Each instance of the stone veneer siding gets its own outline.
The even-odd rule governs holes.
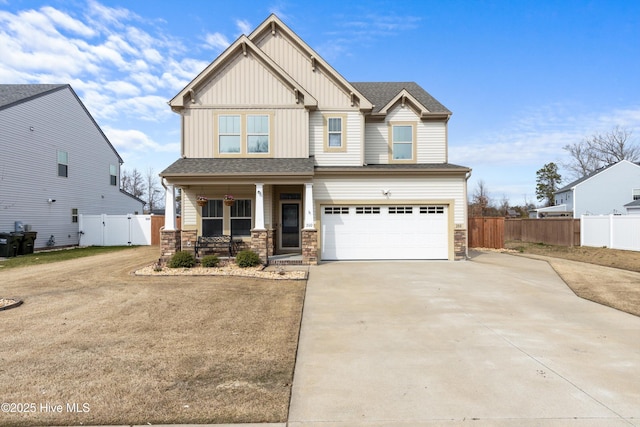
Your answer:
[[[160,240],[161,254],[160,259],[165,262],[178,251],[180,250],[180,241],[181,231],[179,230],[169,231],[161,230],[160,235]]]
[[[318,239],[317,230],[312,230],[302,229],[302,260],[303,264],[309,264],[314,265],[318,264]]]
[[[263,264],[267,265],[268,261],[268,251],[269,241],[268,236],[269,234],[267,230],[251,230],[251,250],[257,253]]]
[[[455,230],[454,235],[454,254],[455,260],[462,260],[467,258],[467,230]]]

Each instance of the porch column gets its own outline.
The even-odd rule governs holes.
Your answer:
[[[305,183],[304,206],[304,229],[309,230],[315,230],[314,208],[313,193],[312,189],[313,183]]]
[[[165,186],[165,218],[164,231],[176,231],[176,211],[175,207],[176,203],[175,198],[175,192],[174,185],[166,183]]]
[[[264,194],[263,183],[256,183],[256,193],[255,200],[256,198],[255,219],[255,224],[254,229],[259,230],[265,230],[264,211]]]

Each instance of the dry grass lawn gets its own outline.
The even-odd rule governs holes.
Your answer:
[[[27,413],[0,413],[0,425],[38,425],[286,422],[305,286],[305,281],[282,281],[221,277],[143,277],[129,275],[131,271],[157,258],[157,247],[142,247],[98,256],[0,272],[0,296],[24,299],[24,305],[0,313],[0,380],[3,403],[34,404],[35,410]],[[62,405],[62,413],[47,412],[47,405]],[[68,411],[74,403],[84,412]]]
[[[536,256],[546,259],[572,290],[581,297],[640,317],[640,252],[588,247],[569,247],[517,242],[507,242],[506,247],[517,251],[526,256]]]

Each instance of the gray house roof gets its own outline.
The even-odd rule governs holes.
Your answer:
[[[227,175],[231,174],[244,175],[262,175],[275,174],[298,175],[312,175],[314,171],[314,158],[308,158],[201,158],[182,158],[172,164],[160,173],[160,176],[195,175]]]
[[[621,162],[617,162],[600,168],[593,172],[589,174],[570,183],[562,188],[558,189],[554,194],[558,194],[572,189],[572,188],[594,176],[608,169],[613,166]],[[640,163],[636,163],[636,164],[640,166]]]
[[[629,203],[624,205],[626,207],[640,207],[640,199],[636,200],[635,200]]]
[[[374,104],[373,113],[378,112],[404,89],[406,90],[421,103],[432,113],[437,113],[452,114],[449,110],[415,82],[351,82],[352,85],[367,98],[370,102]]]
[[[0,84],[0,109],[4,109],[19,103],[24,102],[52,91],[60,89],[69,86],[62,84]]]

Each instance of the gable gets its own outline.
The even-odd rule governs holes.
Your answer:
[[[249,37],[255,44],[275,61],[318,100],[319,108],[359,108],[363,110],[369,110],[372,106],[368,99],[364,96],[350,83],[346,80],[288,27],[273,14],[253,31]]]

